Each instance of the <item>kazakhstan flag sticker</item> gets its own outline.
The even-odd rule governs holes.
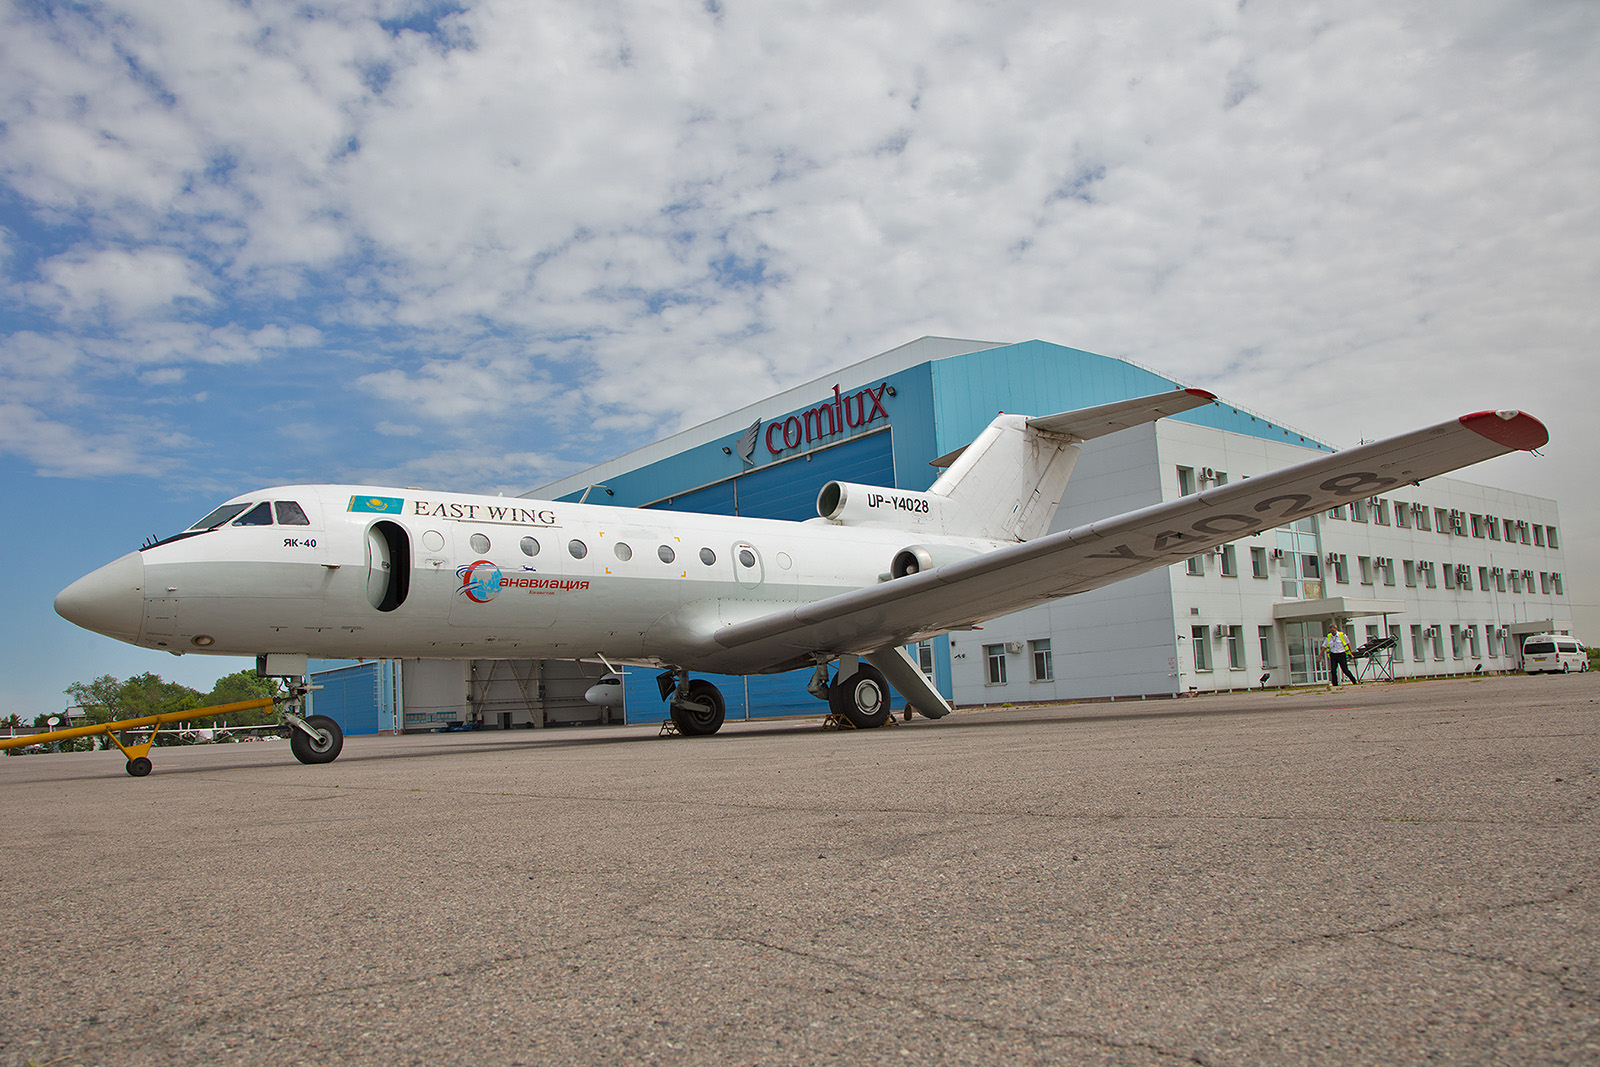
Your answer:
[[[353,496],[350,502],[348,511],[360,513],[387,513],[398,514],[403,512],[404,499],[398,498],[367,496]]]

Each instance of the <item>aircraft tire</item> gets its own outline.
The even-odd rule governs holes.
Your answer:
[[[671,705],[671,716],[681,735],[689,736],[708,736],[716,733],[723,724],[725,717],[725,700],[715,685],[703,679],[696,679],[689,681],[685,698],[709,704],[712,709],[707,713],[675,703]]]
[[[326,716],[314,715],[306,718],[305,723],[318,733],[318,737],[314,739],[298,729],[291,729],[289,740],[291,751],[298,761],[308,765],[329,763],[336,759],[342,750],[343,737],[341,728],[334,720]]]
[[[831,710],[859,729],[877,728],[886,724],[892,715],[889,687],[883,674],[873,667],[863,662],[854,674],[845,679],[836,681],[829,689],[829,702]]]
[[[133,777],[143,777],[150,774],[153,767],[152,761],[146,757],[140,756],[128,760],[126,766],[126,773]]]

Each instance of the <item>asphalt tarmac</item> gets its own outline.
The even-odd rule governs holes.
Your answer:
[[[349,739],[338,763],[298,765],[281,741],[154,750],[154,775],[129,779],[114,752],[0,758],[0,962],[0,1064],[28,1064],[1130,1064],[1600,1064],[1600,674],[1422,682],[1144,702],[999,709],[863,732],[821,731],[815,723],[729,727],[714,739],[660,739],[641,727]]]

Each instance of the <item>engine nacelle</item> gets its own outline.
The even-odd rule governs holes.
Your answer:
[[[942,532],[944,523],[943,507],[946,503],[945,498],[926,493],[836,481],[829,481],[820,491],[817,500],[817,512],[822,518],[845,525],[870,525]]]
[[[891,580],[934,569],[940,566],[981,555],[982,549],[948,545],[938,546],[912,545],[897,552],[892,558],[889,570]]]

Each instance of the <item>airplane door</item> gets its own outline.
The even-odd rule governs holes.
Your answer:
[[[375,608],[381,608],[387,593],[392,575],[393,562],[386,539],[373,526],[367,530],[367,558],[368,570],[366,588],[368,601]]]
[[[730,559],[736,581],[744,588],[753,589],[760,587],[764,579],[764,562],[760,552],[748,542],[740,541],[734,543],[730,551]]]

